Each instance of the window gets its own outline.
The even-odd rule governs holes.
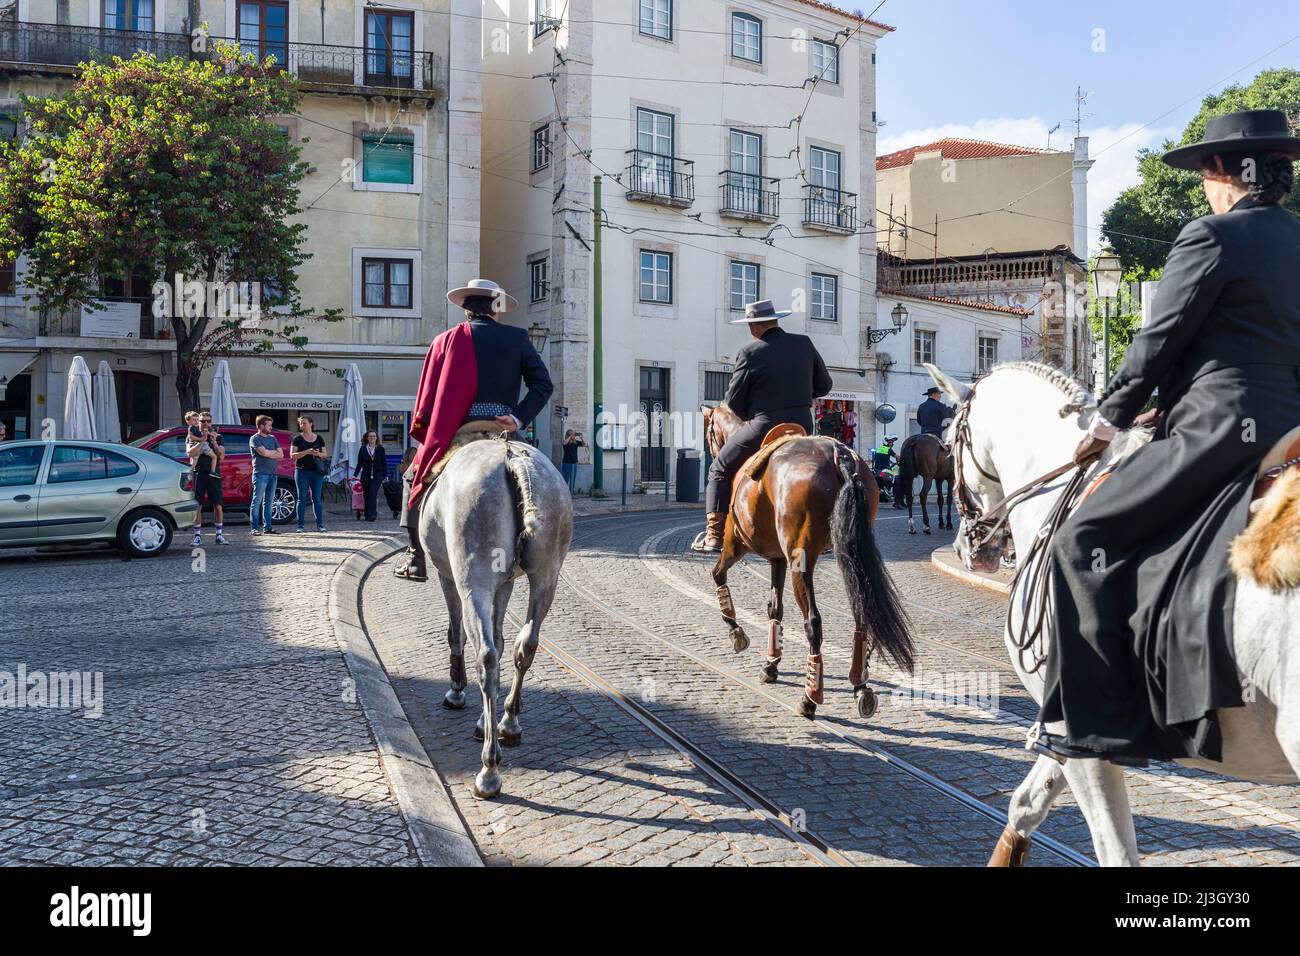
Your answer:
[[[0,296],[11,296],[15,294],[16,290],[16,261],[4,262],[0,261]]]
[[[554,0],[536,0],[536,15],[534,25],[534,37],[538,37],[549,30],[553,29],[558,25],[554,15]]]
[[[364,258],[362,262],[363,282],[363,306],[369,308],[387,308],[408,309],[412,308],[411,284],[412,280],[412,261],[408,259],[388,259]]]
[[[741,13],[732,13],[732,57],[758,62],[762,62],[762,24],[757,18]]]
[[[104,0],[104,28],[109,30],[150,31],[154,30],[154,0]]]
[[[812,47],[814,77],[830,83],[838,83],[838,47],[833,43],[814,39]]]
[[[761,188],[763,157],[762,137],[756,134],[738,130],[730,130],[730,168],[732,185],[747,189],[757,190]]]
[[[640,191],[662,196],[676,196],[680,192],[674,167],[675,131],[675,116],[639,107],[637,115],[636,166],[636,188]]]
[[[44,453],[44,446],[27,446],[19,448],[0,449],[0,487],[10,487],[35,484]]]
[[[288,37],[288,3],[281,0],[239,0],[237,9],[238,37],[241,52],[252,54],[260,61],[270,57],[283,67],[288,61],[287,53]]]
[[[640,252],[640,301],[669,304],[672,302],[672,255],[667,253],[644,250]]]
[[[381,11],[366,9],[366,84],[409,88],[413,86],[414,64],[414,13]]]
[[[810,147],[810,179],[813,186],[821,187],[820,191],[829,199],[837,201],[840,188],[840,172],[841,158],[838,152],[816,147]]]
[[[668,40],[672,40],[672,0],[640,0],[640,33]]]
[[[642,152],[671,159],[674,154],[675,143],[674,130],[674,116],[646,109],[637,109],[637,149]]]
[[[923,363],[934,364],[936,335],[934,331],[915,329],[914,334],[914,345],[913,364],[919,366]]]
[[[759,285],[760,267],[756,264],[732,261],[730,265],[730,310],[735,311],[744,311],[746,305],[759,300]]]
[[[111,451],[77,446],[55,446],[47,483],[60,483],[125,477],[137,473],[139,469],[135,462],[126,456]]]
[[[722,371],[705,371],[705,393],[704,400],[708,402],[721,402],[725,399],[730,380],[730,373]]]
[[[549,295],[549,259],[544,257],[529,263],[530,287],[530,302],[535,303],[545,301]]]
[[[995,337],[981,335],[978,339],[977,372],[982,375],[988,373],[998,362],[998,352],[999,340]]]
[[[838,320],[838,278],[833,275],[818,274],[814,273],[811,277],[810,300],[810,318],[833,322]]]
[[[552,140],[550,123],[533,130],[533,153],[532,170],[537,171],[545,168],[550,165],[552,157]]]
[[[413,185],[415,181],[415,150],[414,137],[407,135],[374,132],[362,134],[362,181],[368,183]]]

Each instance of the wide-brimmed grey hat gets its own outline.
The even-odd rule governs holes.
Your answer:
[[[487,279],[474,278],[465,286],[451,290],[447,294],[448,301],[457,306],[463,308],[466,299],[475,296],[485,296],[493,298],[495,311],[501,312],[510,311],[517,307],[517,301],[495,282]]]
[[[1279,110],[1249,110],[1220,115],[1209,119],[1201,142],[1177,148],[1165,153],[1162,159],[1169,166],[1185,170],[1200,171],[1203,160],[1210,156],[1246,152],[1276,152],[1300,159],[1300,138],[1292,134],[1285,113]]]
[[[772,321],[791,315],[791,311],[785,310],[777,311],[771,300],[760,300],[746,305],[744,317],[730,320],[730,324],[745,324]]]

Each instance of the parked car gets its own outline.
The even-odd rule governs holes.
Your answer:
[[[146,449],[103,442],[63,440],[52,441],[28,440],[0,445],[0,547],[26,547],[108,541],[136,557],[153,557],[166,551],[178,526],[191,524],[196,506],[189,469]]]
[[[221,464],[222,490],[225,507],[250,507],[252,492],[252,461],[249,440],[256,430],[252,425],[225,425],[217,427],[226,450]],[[293,461],[289,456],[293,437],[290,432],[272,429],[285,456],[277,462],[277,488],[272,504],[273,524],[286,524],[295,518],[297,500]],[[189,461],[185,449],[188,430],[186,425],[155,432],[135,440],[131,445],[156,452],[188,466]]]

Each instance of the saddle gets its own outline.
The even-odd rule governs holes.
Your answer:
[[[770,458],[777,450],[793,441],[806,438],[818,441],[823,441],[840,444],[837,440],[828,436],[809,436],[802,426],[794,423],[783,423],[772,427],[765,436],[759,450],[752,455],[741,468],[741,473],[753,480],[759,480]]]
[[[445,452],[431,467],[429,473],[429,485],[432,486],[457,451],[469,444],[478,441],[499,438],[504,435],[501,426],[492,421],[484,420],[475,420],[464,424],[458,429]]]

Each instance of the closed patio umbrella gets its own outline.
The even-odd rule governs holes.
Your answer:
[[[214,370],[212,385],[211,404],[210,408],[214,425],[240,425],[238,405],[231,378],[228,360],[221,359]]]
[[[356,363],[350,363],[343,379],[343,395],[332,458],[330,481],[341,483],[354,472],[362,439],[366,431],[362,376]]]
[[[101,360],[93,377],[92,391],[95,433],[99,440],[120,443],[122,439],[119,413],[113,373],[107,361]]]
[[[95,428],[93,401],[93,383],[92,376],[84,359],[78,355],[73,358],[68,375],[64,409],[63,438],[77,440],[95,440],[97,436]]]

